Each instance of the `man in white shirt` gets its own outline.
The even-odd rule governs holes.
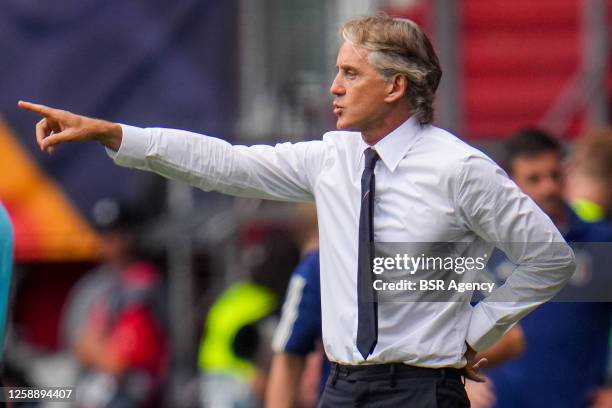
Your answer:
[[[441,75],[437,57],[426,35],[412,21],[379,15],[347,22],[342,29],[343,42],[337,58],[338,73],[331,87],[338,131],[327,132],[321,140],[272,146],[233,146],[223,140],[179,130],[152,128],[143,129],[101,121],[22,101],[20,107],[43,115],[35,130],[41,150],[52,150],[59,142],[95,140],[103,144],[116,164],[151,171],[206,189],[234,195],[292,201],[315,201],[319,218],[323,341],[328,358],[334,363],[320,407],[366,406],[457,407],[469,406],[460,375],[479,380],[478,364],[473,361],[475,353],[490,346],[527,313],[551,298],[566,283],[574,269],[574,255],[548,217],[521,191],[491,159],[444,130],[432,126],[432,103]],[[455,302],[379,302],[372,286],[372,242],[463,243],[462,257],[487,256],[495,244],[518,265],[511,277],[485,300],[472,307],[467,296]]]

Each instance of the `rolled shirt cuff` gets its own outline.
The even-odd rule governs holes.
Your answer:
[[[150,138],[149,132],[145,129],[128,125],[120,124],[122,131],[122,139],[120,147],[116,152],[106,147],[106,151],[109,157],[117,164],[121,166],[134,167],[143,167],[146,161],[146,155],[149,144]]]
[[[479,352],[485,350],[494,344],[497,340],[501,338],[504,334],[512,325],[497,325],[487,314],[484,308],[478,305],[473,309],[467,333],[466,341],[474,350]]]

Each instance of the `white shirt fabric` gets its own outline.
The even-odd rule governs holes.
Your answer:
[[[365,362],[356,347],[358,230],[360,207],[360,180],[364,165],[363,151],[368,147],[358,132],[334,131],[326,133],[321,140],[271,146],[234,146],[222,140],[181,130],[150,128],[144,129],[123,125],[123,139],[118,152],[107,151],[117,164],[154,172],[201,188],[239,196],[291,201],[316,201],[320,235],[322,329],[325,351],[331,361],[346,364],[365,364],[397,362],[429,367],[461,367],[465,365],[466,340],[477,352],[489,347],[523,316],[554,295],[575,271],[573,253],[549,218],[507,176],[490,158],[446,131],[430,125],[420,126],[413,117],[373,146],[381,157],[375,168],[376,186],[374,216],[374,237],[377,242],[469,242],[464,257],[490,254],[494,243],[501,243],[501,248],[518,267],[504,285],[494,290],[505,302],[481,301],[474,307],[468,302],[446,302],[380,303],[378,311],[378,342],[372,355]],[[557,243],[556,251],[543,251],[535,245],[525,245],[520,251],[502,243]]]

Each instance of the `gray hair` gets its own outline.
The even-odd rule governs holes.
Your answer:
[[[413,114],[421,124],[431,123],[433,119],[433,104],[435,93],[440,81],[442,73],[438,58],[428,38],[416,23],[407,19],[393,18],[385,14],[350,20],[344,24],[341,30],[342,37],[345,41],[368,51],[368,61],[376,69],[383,79],[388,80],[398,74],[404,76],[408,82],[406,96],[412,108]]]

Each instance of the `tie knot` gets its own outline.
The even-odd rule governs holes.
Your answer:
[[[373,170],[375,166],[378,159],[380,158],[378,154],[375,150],[371,148],[367,148],[364,153],[365,155],[365,168],[372,170]]]

